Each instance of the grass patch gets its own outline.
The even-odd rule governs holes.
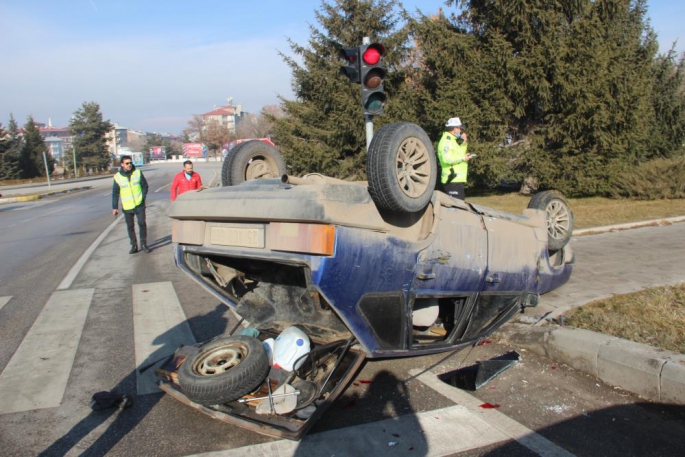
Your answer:
[[[618,295],[611,298],[594,302],[572,310],[565,314],[565,325],[602,333],[680,353],[685,355],[685,283],[681,285],[653,288],[634,293]]]
[[[574,216],[575,228],[580,229],[669,217],[685,216],[685,199],[661,200],[655,200],[649,201],[624,199],[618,200],[599,197],[568,199],[569,204]],[[469,202],[516,214],[520,214],[527,207],[530,197],[521,195],[517,193],[507,193],[494,195],[467,197]]]

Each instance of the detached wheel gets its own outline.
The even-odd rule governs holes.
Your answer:
[[[256,140],[241,143],[231,150],[223,164],[222,171],[222,186],[231,186],[239,184],[245,181],[254,179],[279,178],[286,173],[286,168],[285,163],[279,151],[274,147],[262,141]]]
[[[565,198],[559,191],[550,190],[537,193],[530,201],[528,207],[545,211],[547,219],[548,239],[548,250],[552,253],[563,248],[570,241],[574,226],[573,215]]]
[[[263,381],[268,374],[269,364],[266,352],[261,341],[254,337],[242,336],[233,336],[219,339],[208,343],[200,347],[200,352],[182,363],[178,372],[179,385],[186,396],[194,402],[205,405],[212,405],[226,403],[237,399],[255,390]]]
[[[430,139],[420,126],[406,122],[396,122],[382,127],[374,136],[371,142],[367,157],[367,172],[371,197],[378,207],[394,212],[417,212],[423,210],[430,202],[437,178],[437,160]]]

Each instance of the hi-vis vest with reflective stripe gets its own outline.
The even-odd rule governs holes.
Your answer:
[[[437,150],[437,156],[442,169],[441,180],[443,184],[452,183],[463,183],[467,182],[468,164],[466,160],[467,144],[465,143],[459,144],[454,135],[448,132],[444,132],[439,142]]]
[[[123,210],[131,210],[140,205],[143,199],[142,188],[140,184],[141,178],[141,172],[137,169],[132,172],[130,182],[125,176],[120,173],[115,174],[114,178],[120,189],[120,196]]]

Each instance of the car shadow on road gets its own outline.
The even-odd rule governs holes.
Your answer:
[[[170,355],[179,347],[178,340],[179,326],[189,325],[191,329],[223,328],[227,326],[228,320],[224,315],[227,309],[225,305],[219,304],[212,311],[189,319],[158,336],[154,339],[153,344],[161,345],[138,366],[114,386],[109,392],[118,395],[126,395],[132,402],[130,408],[122,409],[115,407],[99,410],[93,410],[60,438],[38,455],[41,456],[63,456],[71,450],[78,447],[79,443],[104,423],[115,417],[104,431],[79,455],[84,456],[103,456],[108,454],[114,447],[146,417],[163,397],[163,393],[159,393],[137,396],[137,383],[138,373],[155,369]]]
[[[685,406],[679,405],[644,402],[638,402],[624,405],[617,405],[586,412],[571,418],[535,430],[535,434],[543,437],[552,442],[548,444],[539,441],[539,436],[527,435],[492,447],[488,452],[481,454],[489,457],[553,455],[564,455],[560,448],[570,453],[565,455],[593,455],[610,457],[645,456],[666,456],[683,455],[683,448],[685,433]],[[536,453],[522,443],[537,443],[538,447]]]
[[[373,436],[374,442],[381,442],[391,448],[396,455],[404,455],[421,456],[428,455],[428,446],[422,428],[410,403],[411,396],[406,384],[391,372],[383,368],[371,379],[356,379],[325,413],[309,434],[302,439],[294,455],[299,456],[310,456],[321,450],[320,443],[326,439],[326,431],[337,424],[364,425],[379,428],[373,433],[359,435],[363,436]],[[329,441],[331,455],[351,455],[350,447],[334,441]],[[357,449],[364,443],[357,443],[352,449]]]

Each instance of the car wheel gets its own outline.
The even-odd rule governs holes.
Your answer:
[[[230,186],[239,184],[245,181],[254,179],[279,178],[286,173],[286,168],[285,163],[279,151],[274,147],[264,142],[257,140],[243,142],[230,151],[222,167],[222,186]]]
[[[564,196],[558,191],[549,190],[538,193],[530,200],[528,207],[545,211],[547,220],[548,238],[548,251],[555,252],[563,248],[569,241],[573,232],[574,224],[573,215],[567,202]]]
[[[396,122],[382,127],[374,136],[369,147],[367,158],[367,171],[370,195],[378,207],[394,212],[418,212],[425,208],[431,200],[437,177],[437,160],[430,139],[420,126],[406,122]]]
[[[237,399],[253,391],[263,382],[269,371],[268,357],[261,341],[254,337],[242,336],[236,336],[223,338],[207,343],[200,347],[200,352],[183,362],[178,371],[178,381],[183,393],[191,400],[202,405],[212,405],[226,403]]]

